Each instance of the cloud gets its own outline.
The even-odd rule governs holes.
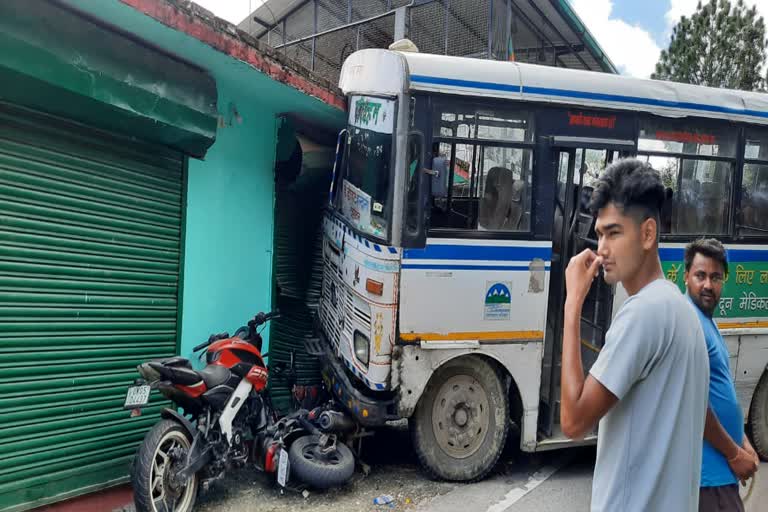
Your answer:
[[[623,74],[646,78],[653,72],[661,50],[658,46],[649,32],[638,25],[633,25],[623,20],[612,17],[613,1],[609,0],[571,0],[571,4],[603,49]]]

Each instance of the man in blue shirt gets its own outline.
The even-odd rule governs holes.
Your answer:
[[[757,470],[759,459],[744,433],[742,412],[737,399],[735,387],[729,368],[729,355],[727,347],[712,317],[721,297],[723,283],[728,271],[727,254],[722,244],[717,239],[699,239],[686,246],[684,257],[686,286],[689,300],[694,304],[702,326],[708,350],[710,366],[709,406],[707,413],[704,435],[699,511],[744,511],[738,488],[738,481],[746,482]]]

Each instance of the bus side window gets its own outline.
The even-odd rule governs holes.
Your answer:
[[[432,177],[432,196],[436,205],[439,204],[444,210],[447,202],[449,186],[451,177],[449,172],[452,148],[450,144],[436,141],[432,143],[430,159],[427,163],[432,170],[436,172]]]
[[[432,144],[433,155],[432,168],[438,172],[432,183],[431,228],[436,229],[529,232],[531,224],[533,141],[533,121],[529,112],[496,105],[442,99],[435,102],[435,115],[433,119],[433,131],[436,140]]]
[[[738,220],[739,235],[765,235],[768,231],[768,130],[751,130],[747,131],[745,150],[745,160],[741,186],[741,197],[740,214]]]
[[[732,186],[736,155],[736,137],[732,131],[717,127],[679,121],[648,119],[641,123],[638,145],[638,157],[649,163],[661,176],[665,191],[665,200],[662,206],[660,224],[661,234],[684,235],[722,235],[728,233]],[[642,154],[645,150],[652,154]]]
[[[752,164],[745,164],[742,183],[741,217],[740,222],[741,234],[749,235],[764,234],[768,231],[768,165]]]
[[[483,184],[479,202],[477,225],[477,229],[484,231],[528,231],[530,219],[530,188],[521,173],[517,163],[512,161],[506,161],[499,165],[487,164],[493,166],[488,169],[483,168],[480,174],[480,180]]]
[[[665,196],[660,215],[661,229],[660,233],[671,233],[672,229],[672,222],[675,211],[675,203],[676,199],[674,190],[669,183],[665,188]]]
[[[460,144],[434,143],[432,168],[439,173],[435,178],[439,179],[441,167],[450,163],[446,156],[448,148],[453,153],[452,168],[446,169],[449,180],[433,186],[431,227],[439,229],[476,229],[482,231],[501,231],[526,232],[530,230],[531,192],[530,184],[532,157],[531,150],[478,144]]]

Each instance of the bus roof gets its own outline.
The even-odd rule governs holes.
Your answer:
[[[679,118],[693,116],[740,121],[768,125],[768,94],[722,89],[603,73],[529,64],[407,52],[396,52],[379,49],[366,49],[354,53],[347,58],[342,69],[340,85],[345,94],[382,94],[391,95],[410,90],[549,103],[645,112],[662,116]]]

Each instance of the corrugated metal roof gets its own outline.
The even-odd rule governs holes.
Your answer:
[[[412,34],[421,40],[422,51],[489,58],[487,33],[476,28],[493,25],[506,31],[507,19],[512,25],[513,41],[517,60],[570,68],[617,73],[617,69],[575,12],[567,0],[502,0],[479,2],[475,0],[413,0]],[[318,0],[318,20],[314,20],[315,4],[309,0],[268,0],[239,24],[239,28],[275,47],[310,35],[383,13],[411,2],[407,0],[355,0],[350,4],[345,0]],[[445,24],[431,22],[421,28],[418,12],[425,9],[429,3],[444,11],[447,5],[450,15]],[[433,37],[427,37],[424,31],[443,39],[449,29],[448,44],[432,41]],[[298,52],[311,62],[309,48],[297,48],[293,52]],[[341,38],[356,39],[356,30],[340,33]],[[498,58],[498,49],[506,44],[499,41],[490,55]],[[488,12],[477,7],[488,5]],[[440,14],[429,12],[432,16]]]
[[[267,0],[250,15],[238,24],[238,28],[243,30],[258,38],[265,34],[269,29],[270,26],[274,26],[281,22],[290,14],[305,4],[309,4],[310,0]]]

